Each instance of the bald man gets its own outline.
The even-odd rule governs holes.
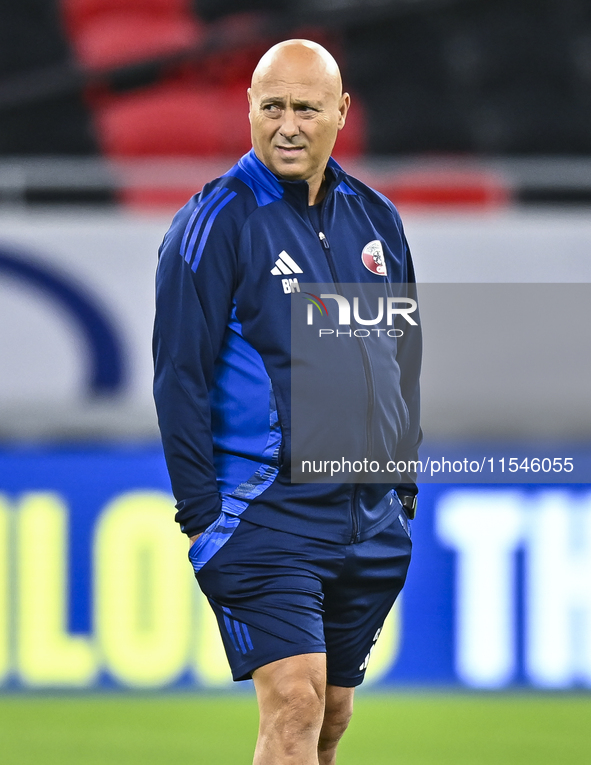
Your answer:
[[[167,463],[177,504],[176,520],[191,542],[189,556],[200,586],[215,612],[234,680],[253,679],[260,711],[260,729],[254,757],[255,765],[331,765],[352,713],[354,688],[361,683],[381,627],[405,581],[411,550],[409,521],[414,515],[416,484],[398,456],[416,457],[420,440],[419,407],[420,331],[396,330],[388,353],[372,351],[373,336],[355,348],[371,360],[373,379],[355,367],[350,375],[363,374],[361,394],[345,398],[350,421],[367,423],[370,400],[376,426],[358,428],[364,450],[382,433],[398,459],[387,483],[296,483],[291,481],[291,301],[301,299],[300,282],[329,285],[354,284],[375,284],[387,294],[392,285],[414,283],[413,269],[400,218],[390,201],[345,173],[330,156],[339,131],[344,127],[351,99],[342,89],[338,65],[325,48],[307,40],[290,40],[270,48],[256,67],[248,94],[253,148],[233,168],[204,187],[175,217],[161,247],[157,276],[157,308],[154,335],[155,375],[154,392]]]

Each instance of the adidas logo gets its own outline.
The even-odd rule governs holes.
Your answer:
[[[290,275],[296,273],[303,273],[302,269],[297,264],[286,251],[282,251],[275,263],[275,265],[271,270],[271,274],[276,275]]]

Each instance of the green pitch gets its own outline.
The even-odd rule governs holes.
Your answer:
[[[258,722],[254,697],[181,695],[143,697],[120,695],[29,697],[15,695],[0,697],[0,760],[3,765],[212,765],[246,765],[250,764]],[[339,765],[588,765],[591,761],[591,696],[549,695],[545,696],[517,695],[417,694],[375,695],[359,693],[354,719],[341,747]]]

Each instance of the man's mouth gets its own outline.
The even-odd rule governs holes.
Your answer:
[[[276,149],[285,154],[289,156],[290,155],[294,156],[301,152],[303,152],[305,147],[303,146],[292,146],[276,145]]]

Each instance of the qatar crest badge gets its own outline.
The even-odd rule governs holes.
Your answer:
[[[361,257],[364,265],[371,272],[380,276],[387,277],[387,268],[385,260],[381,241],[377,240],[373,240],[366,244],[362,251]]]

